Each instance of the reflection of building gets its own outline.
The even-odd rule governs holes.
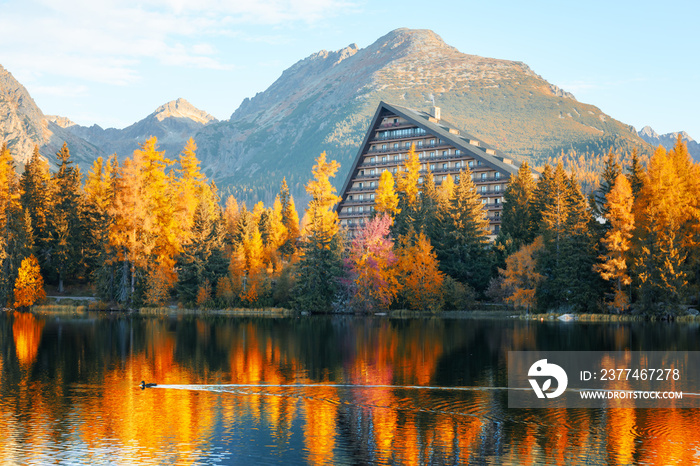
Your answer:
[[[459,172],[468,166],[472,172],[472,177],[482,198],[489,220],[491,233],[496,235],[500,226],[500,215],[503,199],[503,192],[510,176],[517,172],[518,165],[499,151],[480,140],[463,132],[441,119],[440,107],[434,107],[431,114],[381,102],[374,116],[342,190],[341,200],[336,209],[342,224],[352,229],[359,227],[372,214],[379,177],[383,171],[388,170],[395,176],[404,164],[410,147],[414,145],[420,160],[422,172],[432,171],[438,186],[449,174],[456,180]]]

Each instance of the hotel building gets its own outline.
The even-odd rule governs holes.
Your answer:
[[[341,191],[341,201],[335,206],[342,225],[352,230],[359,228],[373,214],[374,200],[380,175],[384,170],[389,170],[396,180],[396,175],[405,164],[409,148],[413,145],[421,163],[421,173],[432,171],[437,186],[450,174],[457,181],[457,176],[465,167],[469,167],[477,190],[481,197],[488,218],[491,239],[499,232],[504,189],[511,175],[516,174],[519,165],[491,146],[476,138],[459,130],[441,118],[439,107],[433,107],[431,114],[381,102],[378,107]]]

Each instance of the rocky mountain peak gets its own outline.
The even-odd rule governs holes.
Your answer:
[[[179,99],[167,103],[157,108],[152,116],[159,121],[162,121],[168,118],[186,118],[205,125],[210,122],[215,121],[217,119],[205,112],[196,108],[186,100],[182,98],[177,98]]]
[[[68,128],[77,124],[68,118],[57,115],[46,115],[46,119],[62,128]]]
[[[640,137],[657,138],[660,136],[648,125],[644,127],[639,132]]]
[[[431,30],[425,29],[419,29],[399,28],[390,32],[376,41],[373,45],[392,50],[402,46],[413,49],[423,50],[426,51],[430,49],[444,49],[452,51],[457,51],[457,49],[445,43],[440,36]]]

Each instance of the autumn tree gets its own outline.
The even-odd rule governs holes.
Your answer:
[[[394,265],[397,260],[393,250],[393,242],[390,237],[391,216],[385,212],[383,215],[374,217],[361,228],[353,239],[345,263],[348,270],[346,281],[351,292],[350,306],[355,309],[363,311],[372,311],[376,309],[386,309],[395,298],[400,288],[394,269]]]
[[[536,305],[536,294],[537,288],[544,279],[544,276],[537,272],[536,260],[539,254],[543,251],[544,246],[543,237],[539,236],[532,242],[521,246],[518,251],[510,255],[506,260],[506,269],[498,269],[502,277],[502,286],[506,296],[505,301],[512,304],[517,307],[521,307],[527,309],[528,311]]]
[[[600,274],[602,278],[614,285],[614,298],[612,304],[615,309],[622,311],[626,309],[629,302],[628,293],[624,288],[632,283],[628,271],[629,251],[631,247],[631,240],[634,227],[634,218],[632,213],[633,195],[629,181],[623,174],[619,174],[606,197],[606,221],[610,226],[601,241],[605,253],[599,257],[599,263],[594,265],[594,270]]]
[[[14,287],[14,306],[17,308],[24,308],[29,307],[36,303],[46,298],[43,279],[41,275],[40,268],[38,261],[34,255],[31,255],[22,261]]]
[[[394,179],[391,173],[387,170],[384,170],[380,176],[375,198],[375,213],[379,216],[386,214],[392,217],[399,213],[400,209],[398,208],[399,200],[398,196],[394,188]]]
[[[419,214],[419,196],[420,190],[419,183],[421,166],[418,155],[415,151],[415,146],[412,144],[406,157],[405,165],[398,170],[396,180],[396,190],[398,197],[398,211],[395,217],[392,231],[395,236],[405,234],[411,226],[415,224]]]
[[[687,292],[688,278],[697,274],[700,261],[698,257],[698,216],[700,184],[700,168],[693,162],[680,138],[673,150],[667,152],[661,145],[650,159],[640,192],[634,206],[636,258],[635,271],[640,283],[640,300],[643,308],[651,312],[666,312],[681,301]],[[665,309],[655,306],[664,302]]]
[[[398,259],[396,267],[398,280],[402,287],[401,296],[403,301],[410,309],[424,311],[439,311],[443,305],[443,288],[444,275],[439,270],[437,257],[427,236],[423,232],[417,233],[411,228],[407,234],[399,238],[397,255]]]
[[[20,184],[15,169],[12,154],[5,143],[0,150],[0,305],[11,304],[14,285],[22,260],[30,255],[34,247],[32,221],[28,209],[23,209],[20,203]]]
[[[338,280],[342,273],[342,241],[339,234],[338,216],[333,207],[339,199],[329,179],[334,176],[340,165],[335,161],[327,162],[325,151],[316,160],[313,170],[313,179],[307,183],[306,190],[311,198],[305,216],[307,220],[304,235],[301,258],[297,266],[293,305],[297,309],[309,311],[329,311],[339,286]]]

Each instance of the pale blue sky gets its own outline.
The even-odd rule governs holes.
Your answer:
[[[683,130],[700,140],[700,40],[698,33],[700,2],[671,0],[663,2],[601,1],[579,2],[545,1],[455,1],[451,2],[336,0],[253,0],[232,2],[224,0],[111,0],[0,0],[0,63],[25,85],[45,114],[60,114],[86,126],[96,123],[104,127],[124,127],[148,115],[165,102],[181,97],[220,119],[228,119],[243,99],[265,90],[287,67],[321,49],[336,50],[355,42],[363,48],[397,27],[432,29],[449,44],[466,53],[525,62],[540,76],[638,130],[648,124],[660,133]]]

